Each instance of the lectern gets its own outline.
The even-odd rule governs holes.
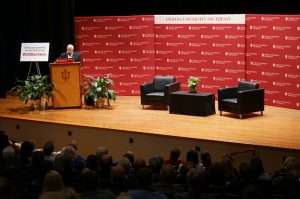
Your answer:
[[[63,62],[61,63],[50,63],[50,70],[51,80],[56,86],[57,87],[53,89],[53,108],[62,108],[81,107],[80,76],[80,62]]]

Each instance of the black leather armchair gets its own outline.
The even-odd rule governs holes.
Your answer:
[[[263,115],[264,107],[264,89],[259,89],[259,83],[241,81],[237,87],[233,87],[223,88],[218,89],[218,108],[220,112],[220,115],[222,115],[222,111],[230,112],[239,114],[239,118],[242,119],[243,115],[248,113],[260,111],[262,116]]]
[[[180,82],[176,82],[175,77],[171,76],[155,76],[152,82],[150,82],[140,85],[141,102],[141,106],[142,104],[144,109],[144,105],[150,105],[165,106],[169,106],[170,102],[170,96],[171,92],[179,91],[180,89]]]

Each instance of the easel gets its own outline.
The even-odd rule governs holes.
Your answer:
[[[36,69],[37,73],[37,75],[41,76],[41,74],[38,62],[34,62],[35,64]],[[28,80],[30,74],[33,62],[31,62],[30,65],[27,77]]]

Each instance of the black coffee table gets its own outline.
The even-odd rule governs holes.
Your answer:
[[[215,114],[215,97],[214,93],[206,93],[202,92],[196,93],[192,93],[185,91],[179,91],[175,92],[172,92],[170,96],[170,105],[169,112],[173,114],[181,114],[192,115],[203,116],[207,116]]]

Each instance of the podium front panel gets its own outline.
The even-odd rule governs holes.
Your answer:
[[[57,87],[53,89],[53,107],[56,108],[62,108],[81,107],[81,102],[80,79],[80,64],[79,62],[75,62],[73,63],[50,63],[51,80],[56,86]]]

